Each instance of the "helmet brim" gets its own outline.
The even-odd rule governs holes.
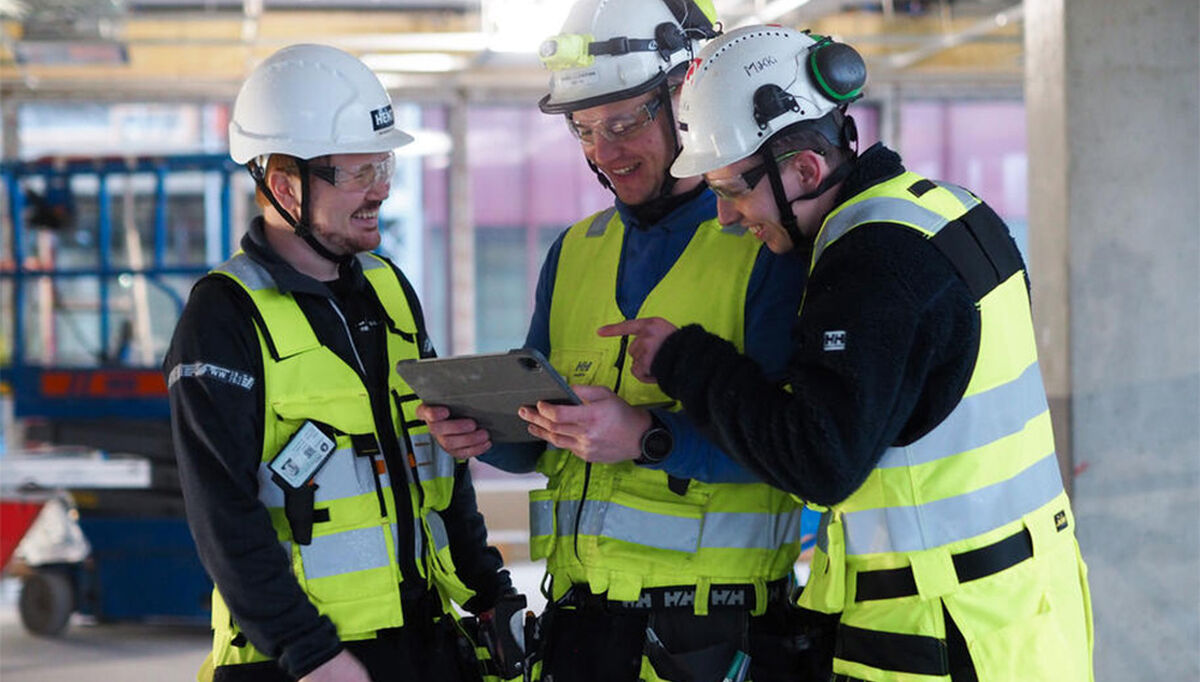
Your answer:
[[[548,93],[539,100],[538,105],[542,112],[548,114],[566,114],[610,103],[629,99],[649,92],[663,83],[667,76],[667,72],[663,72],[649,80],[631,88],[581,99],[552,101],[552,93]]]
[[[377,153],[395,150],[411,143],[415,140],[411,135],[397,128],[392,128],[370,139],[343,144],[326,141],[291,141],[287,143],[287,149],[281,149],[278,137],[265,137],[257,140],[243,131],[239,135],[230,134],[230,156],[237,164],[245,164],[257,157],[268,154],[285,154],[306,160],[333,154]]]

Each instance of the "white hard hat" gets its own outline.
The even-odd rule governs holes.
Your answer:
[[[410,143],[413,137],[395,127],[391,99],[373,72],[356,57],[334,47],[311,44],[300,44],[283,48],[258,65],[243,84],[235,102],[229,128],[230,155],[236,163],[244,164],[261,155],[286,154],[304,159],[333,154],[368,153],[388,151]]]
[[[693,0],[578,0],[573,6],[559,34],[544,41],[539,49],[539,57],[551,72],[550,91],[538,104],[544,113],[566,113],[632,97],[649,91],[661,84],[672,69],[687,62],[698,48],[698,40],[716,35],[712,27],[715,15],[708,0],[698,3]]]
[[[801,121],[818,122],[860,96],[866,76],[864,60],[850,46],[779,26],[753,26],[736,29],[707,44],[689,68],[680,96],[678,115],[679,136],[683,149],[670,170],[675,177],[688,177],[708,172],[750,156],[775,134]],[[830,143],[841,144],[836,133]]]

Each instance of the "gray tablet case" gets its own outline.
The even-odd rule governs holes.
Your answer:
[[[519,407],[545,401],[566,404],[581,404],[580,400],[540,352],[534,349],[515,349],[505,353],[400,361],[396,370],[425,404],[449,407],[453,418],[471,418],[490,433],[493,443],[514,442],[529,442],[538,440],[528,433],[526,422],[516,415]]]

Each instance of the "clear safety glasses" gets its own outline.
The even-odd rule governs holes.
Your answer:
[[[349,191],[364,191],[376,185],[390,182],[395,169],[395,153],[389,153],[386,157],[360,165],[351,167],[331,165],[309,165],[309,170],[311,174],[341,189]]]
[[[719,198],[729,201],[735,200],[752,192],[767,172],[767,167],[765,163],[754,167],[742,173],[734,175],[728,178],[718,179],[712,179],[705,175],[705,179],[709,187]],[[778,164],[798,154],[802,150],[797,150],[775,157],[775,163]]]
[[[634,137],[649,126],[656,118],[662,107],[661,97],[656,97],[640,106],[631,113],[606,119],[594,124],[586,124],[575,121],[573,116],[568,116],[568,126],[573,135],[585,146],[595,146],[597,134],[609,142],[620,142]]]

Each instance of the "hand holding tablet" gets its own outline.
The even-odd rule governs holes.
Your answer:
[[[488,431],[493,443],[514,442],[527,442],[538,440],[528,432],[527,423],[516,415],[520,407],[543,401],[565,404],[581,404],[580,400],[540,352],[534,349],[515,349],[508,352],[455,357],[401,361],[395,368],[426,406],[443,406],[449,409],[451,418],[471,418],[482,429]]]

